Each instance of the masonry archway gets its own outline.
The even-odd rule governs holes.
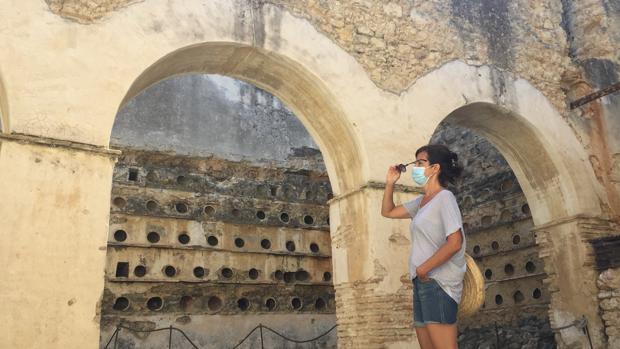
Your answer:
[[[189,320],[179,325],[194,342],[208,341],[218,347],[224,347],[237,342],[252,329],[244,327],[258,323],[268,324],[290,337],[309,338],[332,327],[336,322],[333,286],[324,277],[332,273],[330,253],[331,247],[327,201],[332,194],[322,158],[317,146],[297,117],[276,97],[250,84],[220,75],[184,74],[170,77],[150,87],[127,103],[117,115],[111,139],[111,147],[121,151],[114,168],[106,262],[106,275],[101,306],[101,336],[104,343],[114,334],[116,324],[138,316],[142,322],[155,321],[174,324],[181,310]],[[145,339],[129,336],[122,339],[138,347],[152,345]],[[289,304],[303,289],[306,295],[298,309],[292,309]],[[143,299],[162,299],[164,307],[144,307]],[[335,331],[324,336],[330,348],[335,346]],[[211,296],[220,299],[221,306],[210,305]],[[281,306],[265,306],[268,297]],[[213,329],[213,334],[199,331],[206,326]],[[233,333],[225,331],[232,326],[238,330]]]
[[[545,292],[551,291],[549,314],[551,326],[555,328],[565,326],[581,316],[586,316],[591,323],[596,341],[602,341],[602,335],[600,319],[596,313],[596,298],[595,277],[586,274],[592,271],[583,268],[583,251],[585,247],[578,237],[581,232],[571,233],[573,227],[561,225],[568,221],[578,221],[578,217],[590,214],[594,203],[587,204],[587,200],[596,198],[596,192],[587,177],[574,172],[587,172],[588,162],[582,157],[580,166],[575,165],[574,160],[580,161],[578,153],[569,159],[557,152],[558,145],[554,143],[554,135],[542,132],[524,117],[504,107],[489,102],[473,102],[458,108],[452,112],[444,119],[447,123],[470,129],[481,135],[499,150],[510,166],[519,182],[527,200],[535,226],[534,231],[539,256],[545,265],[546,279],[543,283],[546,287]],[[556,341],[566,346],[579,342],[583,343],[588,339],[575,328],[570,328],[556,335]],[[577,304],[577,299],[584,296],[582,287],[591,289],[586,306],[571,304],[570,298]],[[590,280],[579,280],[581,276],[590,276]],[[566,258],[570,258],[577,263],[566,262]],[[578,285],[580,281],[586,282],[588,286]],[[571,167],[578,171],[570,171]]]
[[[163,57],[143,71],[132,84],[119,106],[119,110],[128,102],[149,87],[172,76],[184,74],[216,74],[244,81],[268,92],[280,99],[300,120],[320,149],[329,178],[334,195],[338,196],[354,191],[361,186],[364,179],[361,146],[357,139],[358,135],[352,129],[341,108],[320,79],[298,63],[284,56],[258,48],[232,42],[211,42],[188,46],[174,51]],[[330,225],[335,230],[339,224],[339,219],[334,219]],[[329,216],[338,216],[332,212]]]
[[[444,65],[416,82],[406,99],[407,105],[418,106],[418,112],[424,115],[424,122],[416,124],[426,143],[437,127],[443,120],[474,130],[489,140],[504,156],[520,181],[532,209],[538,211],[532,216],[537,226],[578,215],[597,216],[601,214],[601,201],[607,201],[604,192],[598,183],[586,152],[565,120],[543,93],[526,81],[488,66],[474,67],[459,61],[454,61]]]
[[[271,93],[281,99],[299,118],[316,142],[323,153],[328,174],[335,193],[343,193],[359,186],[362,181],[362,163],[359,153],[359,147],[355,135],[350,128],[340,107],[318,78],[297,63],[281,55],[258,48],[236,43],[224,42],[212,42],[188,46],[177,50],[165,56],[146,69],[134,82],[125,96],[119,108],[132,98],[151,85],[173,75],[192,73],[219,74],[248,82]]]
[[[554,153],[552,141],[553,135],[544,135],[523,117],[501,106],[486,102],[475,102],[456,109],[445,118],[446,122],[474,130],[492,143],[504,156],[521,184],[532,210],[532,214],[535,224],[540,225],[562,218],[568,217],[587,212],[588,207],[586,201],[593,198],[595,192],[593,187],[589,187],[587,182],[574,183],[571,177],[576,173],[570,173],[560,154]],[[589,166],[584,158],[581,168]]]
[[[597,313],[596,284],[596,273],[588,266],[587,245],[585,241],[590,233],[579,226],[586,222],[600,222],[602,214],[598,201],[601,195],[595,181],[595,177],[585,152],[559,114],[541,96],[535,89],[522,81],[518,82],[508,82],[521,89],[524,95],[520,101],[507,102],[494,96],[473,101],[469,98],[464,98],[464,103],[447,114],[443,121],[475,131],[496,147],[507,161],[519,181],[531,210],[540,258],[544,261],[547,277],[545,281],[551,293],[551,302],[549,310],[550,323],[553,328],[565,326],[584,315],[588,320],[594,343],[604,343],[601,320]],[[560,346],[585,345],[588,339],[575,327],[556,332],[556,340]],[[528,92],[530,98],[535,94],[533,105],[528,106]]]

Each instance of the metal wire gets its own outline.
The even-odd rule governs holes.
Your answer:
[[[239,343],[232,348],[232,349],[236,349],[237,348],[242,344],[243,344],[248,337],[250,337],[251,334],[262,325],[258,325],[247,334]]]
[[[118,331],[119,331],[119,328],[117,327],[112,335],[106,344],[105,348],[107,348],[111,342],[115,337],[116,336]]]
[[[163,331],[168,331],[169,335],[168,342],[170,349],[172,346],[172,336],[173,330],[179,332],[187,341],[190,344],[196,349],[200,349],[187,335],[183,330],[172,326],[147,330],[140,329],[136,329],[122,325],[118,325],[103,349],[107,349],[114,339],[114,349],[117,348],[118,337],[121,330],[122,329],[137,333],[147,333]],[[327,335],[337,327],[337,325],[335,325],[319,336],[305,340],[298,340],[290,338],[266,326],[260,324],[254,328],[236,345],[231,349],[236,349],[241,345],[258,329],[260,332],[260,340],[261,348],[264,348],[263,328],[288,341],[299,344],[311,342],[315,341]]]
[[[169,331],[169,348],[167,349],[171,349],[172,347],[172,332],[173,328],[170,324]]]
[[[107,349],[114,339],[114,348],[116,349],[119,334],[122,329],[138,333],[146,333],[164,331],[169,331],[169,349],[172,345],[172,331],[178,331],[194,349],[200,349],[187,335],[183,330],[172,326],[147,330],[136,329],[122,325],[118,325],[116,329],[111,336],[104,348]],[[261,324],[260,324],[255,327],[240,341],[233,347],[230,349],[237,349],[257,330],[259,330],[261,348],[265,348],[263,333],[263,329],[267,330],[287,341],[299,344],[307,343],[319,340],[321,338],[326,336],[335,329],[338,325],[333,326],[325,332],[313,338],[305,340],[299,340],[288,337],[269,327]],[[592,341],[591,340],[586,318],[583,317],[568,325],[556,328],[552,328],[553,331],[558,331],[569,328],[574,326],[583,330],[587,336],[591,349],[593,349]],[[499,348],[499,336],[497,324],[495,322],[496,344]]]
[[[298,343],[298,344],[310,342],[315,341],[325,336],[331,332],[331,331],[337,327],[337,325],[335,325],[329,329],[329,330],[318,336],[311,339],[305,340],[298,340],[292,339],[283,335],[268,327],[263,325],[260,325],[264,328],[270,331],[284,339],[291,342]]]
[[[561,330],[567,329],[571,327],[575,327],[582,330],[587,337],[589,343],[590,349],[593,349],[593,346],[591,338],[589,331],[587,318],[584,316],[580,317],[582,318],[577,319],[570,324],[563,326],[551,329],[552,331],[557,332]]]

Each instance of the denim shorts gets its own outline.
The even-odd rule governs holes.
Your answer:
[[[417,276],[413,281],[413,292],[414,324],[415,327],[423,327],[427,324],[431,323],[448,324],[455,324],[457,319],[458,306],[457,302],[448,295],[440,286],[437,281],[431,278],[426,281],[421,281]]]

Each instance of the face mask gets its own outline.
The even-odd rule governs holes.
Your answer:
[[[427,182],[429,178],[429,177],[425,176],[424,171],[425,171],[425,167],[413,167],[411,174],[413,181],[417,184],[421,186],[424,186]]]

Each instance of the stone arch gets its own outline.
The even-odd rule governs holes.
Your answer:
[[[586,212],[591,208],[584,207],[581,200],[575,200],[592,193],[586,193],[593,188],[582,187],[584,182],[575,183],[570,172],[560,154],[554,151],[553,138],[542,134],[526,119],[520,115],[495,104],[484,102],[475,102],[456,109],[445,118],[447,122],[471,129],[485,137],[499,150],[506,159],[519,181],[532,210],[533,218],[537,224],[543,224],[549,221]],[[582,166],[589,165],[586,161]]]
[[[421,127],[425,140],[429,139],[440,122],[445,121],[476,131],[490,141],[505,157],[517,177],[531,208],[534,221],[537,226],[565,218],[579,216],[597,216],[601,214],[600,201],[607,201],[590,164],[585,150],[565,120],[541,92],[526,81],[515,78],[506,73],[487,66],[473,67],[459,61],[454,61],[446,64],[418,81],[414,87],[410,99],[430,98],[423,89],[446,92],[432,96],[432,108],[426,108],[426,122]]]
[[[558,111],[561,102],[552,104],[543,93],[528,82],[489,66],[474,67],[459,61],[452,61],[421,78],[412,88],[409,102],[432,99],[432,105],[426,104],[423,109],[427,123],[420,123],[423,141],[427,141],[442,120],[477,131],[500,151],[509,164],[520,183],[531,210],[535,232],[548,277],[545,281],[553,290],[549,312],[551,327],[560,327],[583,316],[587,318],[594,345],[602,347],[605,340],[602,321],[598,313],[596,278],[599,274],[592,268],[586,240],[613,229],[609,223],[609,213],[605,211],[608,199],[602,186],[597,180],[586,150],[574,131]],[[556,340],[559,346],[587,345],[586,338],[579,330],[572,328],[556,333]],[[437,93],[429,96],[429,90]]]
[[[362,182],[361,162],[357,138],[348,125],[345,115],[336,101],[319,79],[298,63],[284,56],[259,48],[231,42],[208,42],[181,48],[163,57],[146,69],[133,83],[120,104],[119,109],[131,99],[150,86],[173,75],[192,73],[219,74],[245,81],[265,90],[280,98],[299,118],[321,149],[334,192],[340,193],[352,190]]]
[[[522,115],[494,103],[474,102],[456,109],[445,118],[447,122],[471,129],[481,135],[496,147],[505,158],[519,182],[531,211],[539,256],[544,262],[545,278],[548,288],[556,291],[550,296],[549,317],[551,327],[556,328],[585,315],[588,319],[595,343],[602,345],[602,325],[596,311],[596,284],[592,269],[587,266],[583,253],[588,247],[583,241],[588,233],[580,231],[577,225],[601,214],[597,209],[598,199],[592,170],[584,152],[562,152],[568,141],[548,132],[543,132]],[[555,334],[556,341],[560,347],[585,341],[585,337],[575,329]],[[577,274],[582,283],[575,288]],[[543,118],[550,115],[537,115]]]

